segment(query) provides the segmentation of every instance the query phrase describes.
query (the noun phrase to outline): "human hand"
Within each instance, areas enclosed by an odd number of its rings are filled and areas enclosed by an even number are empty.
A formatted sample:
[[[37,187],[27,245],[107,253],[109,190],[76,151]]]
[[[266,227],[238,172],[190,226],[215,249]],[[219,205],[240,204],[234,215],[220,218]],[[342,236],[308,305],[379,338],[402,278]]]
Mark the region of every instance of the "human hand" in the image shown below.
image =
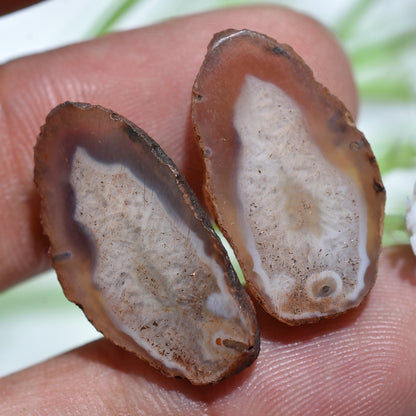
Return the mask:
[[[185,381],[166,378],[142,361],[105,340],[98,341],[49,361],[0,380],[0,414],[10,414],[169,415],[183,414],[260,415],[415,415],[416,407],[416,261],[408,248],[392,248],[382,253],[378,280],[367,301],[358,309],[338,318],[313,325],[293,328],[280,323],[257,310],[262,339],[260,357],[250,368],[214,386],[196,387]],[[42,233],[39,221],[39,203],[33,183],[33,147],[38,131],[50,109],[64,100],[89,102],[102,105],[122,114],[149,133],[173,159],[197,192],[202,180],[199,153],[192,141],[189,114],[191,87],[213,33],[229,27],[250,29],[265,33],[281,42],[291,44],[314,71],[316,77],[344,102],[354,116],[357,112],[357,96],[347,61],[332,36],[314,21],[276,6],[225,10],[171,21],[143,29],[109,36],[82,44],[11,62],[0,68],[0,178],[0,226],[3,236],[0,243],[0,288],[4,288],[50,266],[46,256],[48,243]]]

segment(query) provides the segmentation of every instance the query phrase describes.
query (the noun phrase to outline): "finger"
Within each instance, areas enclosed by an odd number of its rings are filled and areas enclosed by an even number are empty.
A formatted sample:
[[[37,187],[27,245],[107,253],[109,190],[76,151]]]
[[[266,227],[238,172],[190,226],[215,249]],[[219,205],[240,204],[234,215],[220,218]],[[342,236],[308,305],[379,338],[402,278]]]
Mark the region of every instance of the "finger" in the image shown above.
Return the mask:
[[[266,381],[262,390],[257,392],[258,402],[285,403],[280,407],[281,414],[300,415],[313,415],[328,414],[328,408],[335,415],[416,415],[416,352],[414,346],[416,342],[416,305],[414,301],[416,294],[416,259],[408,246],[385,249],[380,258],[378,278],[375,286],[365,302],[357,309],[337,318],[313,325],[295,328],[277,324],[274,320],[263,313],[257,313],[262,333],[262,352],[258,366],[258,378]],[[265,406],[264,415],[270,407]]]
[[[156,139],[183,171],[192,186],[196,187],[202,182],[199,154],[190,136],[189,116],[190,96],[193,82],[213,33],[229,27],[241,28],[246,27],[263,32],[293,46],[313,69],[317,78],[342,99],[355,115],[357,108],[357,95],[347,60],[334,38],[315,21],[286,9],[271,6],[224,10],[172,21],[142,29],[113,35],[46,53],[17,60],[0,67],[0,136],[2,140],[0,151],[0,204],[2,237],[0,241],[0,289],[46,268],[49,264],[46,258],[47,242],[42,233],[39,221],[39,202],[33,183],[33,147],[40,127],[51,108],[66,100],[89,102],[111,108],[135,122]]]
[[[291,328],[263,316],[260,323],[263,335],[261,352],[257,361],[245,371],[214,386],[196,387],[185,381],[166,378],[141,361],[104,340],[99,341],[37,366],[0,380],[0,414],[17,414],[23,409],[29,414],[49,415],[62,414],[62,408],[68,415],[80,412],[91,415],[170,415],[185,414],[190,415],[213,414],[247,416],[289,415],[293,416],[318,415],[413,415],[416,411],[416,352],[414,348],[416,340],[416,306],[414,300],[416,293],[416,261],[410,249],[386,249],[381,258],[379,280],[365,305],[357,311],[336,319],[305,327]]]

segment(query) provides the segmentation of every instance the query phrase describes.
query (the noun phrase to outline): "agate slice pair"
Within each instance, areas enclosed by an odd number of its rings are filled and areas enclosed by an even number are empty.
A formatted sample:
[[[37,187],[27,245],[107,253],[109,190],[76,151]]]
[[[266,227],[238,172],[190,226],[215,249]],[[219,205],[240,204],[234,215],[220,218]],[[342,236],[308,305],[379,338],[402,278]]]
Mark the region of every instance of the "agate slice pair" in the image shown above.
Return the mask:
[[[293,326],[341,313],[360,304],[374,283],[380,246],[385,194],[377,164],[367,141],[356,128],[343,104],[314,80],[311,70],[292,49],[256,32],[228,30],[216,35],[209,45],[206,57],[194,85],[192,97],[192,117],[196,136],[205,159],[205,196],[212,215],[232,246],[241,265],[250,291],[271,315]],[[173,162],[145,132],[121,116],[102,107],[79,103],[65,103],[50,111],[35,148],[35,181],[41,197],[41,219],[51,244],[50,254],[66,297],[81,306],[89,320],[110,340],[147,361],[166,375],[187,378],[193,385],[214,383],[247,367],[256,359],[259,351],[259,331],[252,302],[237,279],[226,252],[194,194]]]

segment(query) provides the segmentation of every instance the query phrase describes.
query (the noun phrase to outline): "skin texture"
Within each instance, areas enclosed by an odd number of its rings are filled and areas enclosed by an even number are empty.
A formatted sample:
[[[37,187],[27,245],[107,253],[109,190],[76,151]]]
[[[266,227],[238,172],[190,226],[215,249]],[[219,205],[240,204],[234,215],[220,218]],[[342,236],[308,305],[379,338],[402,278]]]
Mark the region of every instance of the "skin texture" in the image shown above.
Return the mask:
[[[104,340],[90,344],[67,354],[0,380],[0,415],[70,415],[79,414],[102,415],[298,415],[414,415],[416,411],[416,304],[416,261],[407,246],[384,250],[381,256],[379,277],[371,294],[360,308],[336,319],[305,327],[290,328],[268,317],[259,308],[257,314],[262,335],[261,353],[255,365],[215,386],[195,387],[184,381],[166,378],[141,361]],[[0,242],[0,287],[5,288],[47,267],[47,243],[41,232],[38,216],[38,201],[32,180],[33,148],[39,128],[50,109],[64,100],[85,101],[107,106],[129,118],[157,139],[194,186],[200,182],[199,155],[190,138],[189,112],[191,87],[212,34],[227,27],[245,27],[265,33],[292,46],[314,70],[316,77],[339,97],[355,116],[357,111],[357,95],[346,59],[331,35],[315,22],[292,12],[273,7],[221,11],[169,22],[153,27],[103,38],[96,41],[14,61],[0,68],[0,178],[0,227],[3,237]]]

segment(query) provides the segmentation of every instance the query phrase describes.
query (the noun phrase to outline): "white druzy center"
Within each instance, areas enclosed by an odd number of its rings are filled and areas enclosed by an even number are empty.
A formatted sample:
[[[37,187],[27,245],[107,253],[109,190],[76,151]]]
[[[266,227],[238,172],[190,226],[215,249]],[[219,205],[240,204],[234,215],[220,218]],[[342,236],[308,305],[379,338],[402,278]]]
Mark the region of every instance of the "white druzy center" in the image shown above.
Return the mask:
[[[234,125],[241,143],[236,178],[237,190],[242,209],[239,213],[248,251],[252,258],[256,284],[276,305],[276,310],[284,315],[289,308],[288,303],[296,293],[306,294],[312,303],[333,298],[338,303],[341,296],[347,301],[353,301],[364,286],[364,275],[369,263],[366,251],[367,229],[367,215],[365,201],[351,178],[332,165],[323,155],[311,137],[299,106],[284,91],[273,84],[248,74],[234,108]],[[302,311],[297,307],[297,316],[303,318],[326,314],[306,309]]]
[[[122,164],[104,164],[94,159],[83,148],[78,148],[74,153],[70,182],[74,192],[76,205],[74,219],[83,226],[94,243],[96,254],[94,276],[94,284],[105,301],[105,306],[113,322],[153,356],[164,360],[165,366],[180,367],[177,358],[180,351],[182,361],[193,361],[192,356],[202,356],[206,360],[214,359],[216,346],[211,334],[204,329],[204,325],[213,326],[217,319],[231,320],[239,315],[239,307],[235,299],[229,294],[224,282],[224,273],[216,261],[205,253],[203,241],[173,212],[169,211],[157,195]],[[228,337],[236,340],[236,334],[229,333]],[[247,341],[237,337],[237,341]]]

